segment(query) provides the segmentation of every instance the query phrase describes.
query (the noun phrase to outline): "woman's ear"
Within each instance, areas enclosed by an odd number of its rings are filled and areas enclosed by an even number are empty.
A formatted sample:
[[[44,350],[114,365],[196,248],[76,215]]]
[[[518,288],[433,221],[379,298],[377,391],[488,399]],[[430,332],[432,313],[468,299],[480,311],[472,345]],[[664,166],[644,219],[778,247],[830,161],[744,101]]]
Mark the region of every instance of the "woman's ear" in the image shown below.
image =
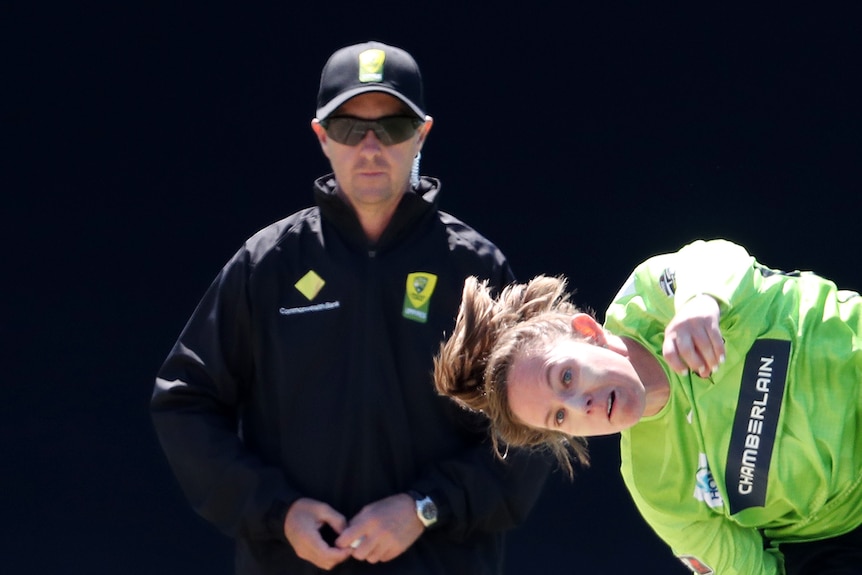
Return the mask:
[[[572,319],[572,327],[574,331],[589,340],[601,346],[606,346],[607,342],[604,331],[597,321],[591,315],[584,313],[576,313]]]

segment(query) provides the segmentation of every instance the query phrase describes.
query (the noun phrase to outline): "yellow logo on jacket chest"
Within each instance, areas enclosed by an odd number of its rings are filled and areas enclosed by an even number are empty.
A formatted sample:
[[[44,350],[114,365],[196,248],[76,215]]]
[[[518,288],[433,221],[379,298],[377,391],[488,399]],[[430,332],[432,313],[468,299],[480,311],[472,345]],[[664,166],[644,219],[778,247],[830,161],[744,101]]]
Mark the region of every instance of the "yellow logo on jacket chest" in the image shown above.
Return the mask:
[[[414,272],[407,275],[404,303],[402,314],[405,318],[422,323],[426,323],[427,321],[430,300],[436,286],[437,276],[433,274],[425,272]]]

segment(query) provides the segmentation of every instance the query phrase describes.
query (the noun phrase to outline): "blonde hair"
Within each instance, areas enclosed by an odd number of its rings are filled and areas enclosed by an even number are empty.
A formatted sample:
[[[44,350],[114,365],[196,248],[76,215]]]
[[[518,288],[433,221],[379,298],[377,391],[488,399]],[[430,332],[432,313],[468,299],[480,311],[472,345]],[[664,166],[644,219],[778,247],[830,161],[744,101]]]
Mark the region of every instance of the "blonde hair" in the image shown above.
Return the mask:
[[[580,310],[570,300],[564,277],[537,276],[525,284],[512,284],[504,288],[497,299],[493,297],[487,282],[471,276],[465,281],[460,308],[453,333],[442,345],[434,361],[434,380],[438,393],[451,398],[467,409],[484,413],[490,422],[493,446],[498,456],[504,457],[508,445],[549,450],[570,477],[574,474],[573,460],[586,467],[589,462],[585,439],[550,430],[532,427],[519,420],[513,413],[508,401],[507,389],[509,370],[516,359],[559,337],[577,337],[571,326],[571,317]]]

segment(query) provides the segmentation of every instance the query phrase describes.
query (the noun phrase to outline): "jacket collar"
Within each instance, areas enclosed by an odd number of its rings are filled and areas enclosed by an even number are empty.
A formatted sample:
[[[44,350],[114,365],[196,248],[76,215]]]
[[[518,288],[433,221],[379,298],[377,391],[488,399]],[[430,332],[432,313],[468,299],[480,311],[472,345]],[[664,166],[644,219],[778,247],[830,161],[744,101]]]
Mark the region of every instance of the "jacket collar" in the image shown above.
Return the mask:
[[[314,183],[314,199],[320,210],[323,219],[331,224],[349,242],[365,249],[372,248],[379,251],[402,241],[422,222],[436,214],[438,209],[438,200],[441,184],[439,179],[423,176],[415,190],[411,190],[404,194],[389,224],[375,246],[369,244],[353,208],[336,193],[337,183],[332,173],[317,179]]]

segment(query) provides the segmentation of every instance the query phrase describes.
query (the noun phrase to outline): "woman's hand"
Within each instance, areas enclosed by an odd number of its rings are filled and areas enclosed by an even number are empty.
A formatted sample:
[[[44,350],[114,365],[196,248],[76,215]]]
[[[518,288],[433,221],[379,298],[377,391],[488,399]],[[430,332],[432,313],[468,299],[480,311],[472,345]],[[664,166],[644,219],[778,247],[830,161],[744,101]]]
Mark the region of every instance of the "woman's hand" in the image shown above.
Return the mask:
[[[662,352],[665,359],[671,368],[678,373],[683,374],[690,370],[703,378],[709,377],[725,359],[725,347],[719,325],[720,309],[717,301],[709,295],[700,294],[687,301],[677,312],[666,328]]]

